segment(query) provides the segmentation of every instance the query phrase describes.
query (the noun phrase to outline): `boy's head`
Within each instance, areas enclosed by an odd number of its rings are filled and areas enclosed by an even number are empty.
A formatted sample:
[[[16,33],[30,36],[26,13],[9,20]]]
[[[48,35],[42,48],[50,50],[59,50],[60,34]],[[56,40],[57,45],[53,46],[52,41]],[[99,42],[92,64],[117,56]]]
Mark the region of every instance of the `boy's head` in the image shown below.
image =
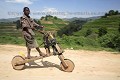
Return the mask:
[[[24,6],[23,11],[26,16],[29,16],[30,12],[30,9],[27,7],[25,7]]]

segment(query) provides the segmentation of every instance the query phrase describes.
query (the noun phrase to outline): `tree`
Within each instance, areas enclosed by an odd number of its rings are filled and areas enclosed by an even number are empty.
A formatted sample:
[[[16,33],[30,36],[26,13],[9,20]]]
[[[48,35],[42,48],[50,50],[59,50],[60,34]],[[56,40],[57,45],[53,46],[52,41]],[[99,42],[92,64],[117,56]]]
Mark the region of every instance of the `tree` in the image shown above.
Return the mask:
[[[119,13],[119,11],[117,9],[115,12],[115,15],[118,15]]]
[[[40,20],[44,20],[42,19],[46,18],[42,16]]]
[[[114,10],[110,10],[109,13],[110,17],[112,15],[115,15],[115,11]]]
[[[119,23],[119,27],[118,30],[120,34],[120,25]]]
[[[49,20],[48,19],[48,16],[46,14],[45,21]]]
[[[107,32],[107,28],[105,27],[101,27],[97,30],[99,30],[98,33],[99,37],[100,37],[106,34]]]
[[[56,21],[58,19],[55,15],[54,18]]]
[[[118,34],[113,38],[113,42],[116,50],[120,51],[120,34]]]
[[[106,18],[110,15],[107,13],[106,12],[104,16],[102,16],[102,18]]]
[[[17,20],[16,23],[16,28],[19,29],[22,27],[20,23],[20,20]]]
[[[87,36],[92,34],[92,30],[90,29],[89,28],[86,32],[85,37],[87,37]]]
[[[110,15],[108,13],[105,13],[105,18],[106,18]]]
[[[37,20],[33,19],[36,24],[37,22]]]
[[[83,24],[87,22],[86,21],[76,20],[69,23],[69,24],[59,30],[57,31],[59,32],[57,32],[60,37],[62,37],[63,33],[64,34],[68,36],[74,34],[72,33],[80,30],[81,30]]]
[[[38,19],[38,24],[41,25],[40,19],[39,21]]]

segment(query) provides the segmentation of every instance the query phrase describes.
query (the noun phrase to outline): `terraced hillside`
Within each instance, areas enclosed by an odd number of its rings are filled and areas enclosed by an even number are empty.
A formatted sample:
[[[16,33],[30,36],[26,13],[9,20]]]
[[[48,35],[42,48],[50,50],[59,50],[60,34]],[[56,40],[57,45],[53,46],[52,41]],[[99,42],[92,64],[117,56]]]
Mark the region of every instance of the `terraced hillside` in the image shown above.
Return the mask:
[[[108,31],[108,33],[116,32],[118,29],[120,22],[120,15],[112,15],[114,16],[110,16],[106,18],[102,18],[90,21],[83,25],[83,26],[82,30],[79,31],[74,33],[75,36],[81,36],[85,35],[86,31],[89,29],[91,29],[93,31],[93,35],[94,34],[98,33],[98,29],[101,27],[106,27]]]
[[[22,36],[21,29],[17,30],[19,29],[16,29],[16,23],[14,22],[1,22],[0,25],[0,44],[18,44],[23,45],[24,44],[24,40]],[[65,25],[69,23],[67,21],[63,21],[62,19],[55,17],[51,16],[53,17],[49,16],[46,16],[48,17],[45,17],[41,19],[40,20],[41,25],[45,26],[45,28],[44,29],[48,31],[56,31],[60,29],[60,28],[65,26]],[[41,44],[41,40],[43,38],[38,36],[41,36],[38,32],[34,32],[36,33],[36,37]]]

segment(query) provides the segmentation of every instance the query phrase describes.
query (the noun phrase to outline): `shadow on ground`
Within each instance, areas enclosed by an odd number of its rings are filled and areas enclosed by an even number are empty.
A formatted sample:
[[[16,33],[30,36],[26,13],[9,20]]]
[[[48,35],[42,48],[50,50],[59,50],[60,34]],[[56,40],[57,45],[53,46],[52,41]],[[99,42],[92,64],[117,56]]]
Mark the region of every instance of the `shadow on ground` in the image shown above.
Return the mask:
[[[25,69],[29,69],[40,68],[45,68],[54,67],[62,71],[61,67],[60,66],[60,65],[47,61],[41,61],[41,62],[43,65],[42,66],[33,61],[28,63],[30,65],[25,65]]]

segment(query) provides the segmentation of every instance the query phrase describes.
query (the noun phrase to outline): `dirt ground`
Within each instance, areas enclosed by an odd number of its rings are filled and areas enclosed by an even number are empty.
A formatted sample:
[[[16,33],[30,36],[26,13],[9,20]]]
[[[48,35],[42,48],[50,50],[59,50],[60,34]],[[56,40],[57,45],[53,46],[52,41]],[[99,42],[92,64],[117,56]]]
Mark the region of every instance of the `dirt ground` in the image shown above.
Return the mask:
[[[100,51],[94,51],[76,50],[65,50],[64,55],[66,58],[70,59],[74,62],[75,66],[74,71],[70,73],[61,71],[61,68],[59,67],[60,61],[58,57],[57,56],[53,56],[46,58],[43,59],[43,61],[39,60],[35,61],[36,62],[27,63],[24,70],[17,71],[12,68],[11,63],[12,58],[20,52],[24,52],[26,55],[26,47],[13,45],[0,45],[0,80],[120,80],[120,54],[113,54],[112,52]],[[37,51],[33,49],[31,55],[38,55],[38,53]],[[46,51],[42,48],[41,50],[44,52]]]

